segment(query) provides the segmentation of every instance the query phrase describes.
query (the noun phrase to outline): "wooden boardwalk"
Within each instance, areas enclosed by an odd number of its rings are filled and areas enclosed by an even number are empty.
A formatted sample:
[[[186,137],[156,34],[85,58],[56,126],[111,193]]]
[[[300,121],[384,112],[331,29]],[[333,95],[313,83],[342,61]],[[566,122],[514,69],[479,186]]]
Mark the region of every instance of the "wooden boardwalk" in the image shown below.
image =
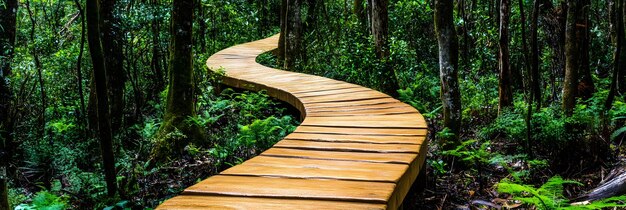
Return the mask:
[[[269,68],[256,63],[256,57],[262,53],[277,48],[278,34],[269,38],[239,45],[220,51],[208,59],[207,66],[214,71],[222,68],[225,73],[222,83],[234,87],[257,91],[264,90],[271,96],[287,102],[299,109],[304,120],[296,130],[262,154],[189,187],[180,195],[164,202],[157,209],[353,209],[398,209],[423,166],[427,150],[427,125],[423,117],[412,107],[382,93],[360,86],[327,78]]]

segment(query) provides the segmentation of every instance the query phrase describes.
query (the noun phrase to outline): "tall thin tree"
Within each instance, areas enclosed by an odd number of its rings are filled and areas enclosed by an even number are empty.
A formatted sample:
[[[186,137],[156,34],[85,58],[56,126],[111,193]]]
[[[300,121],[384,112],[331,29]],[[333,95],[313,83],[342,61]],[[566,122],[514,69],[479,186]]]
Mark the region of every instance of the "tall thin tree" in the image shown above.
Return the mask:
[[[579,44],[576,35],[576,21],[578,13],[578,0],[567,0],[567,15],[565,31],[565,58],[566,56],[565,75],[563,89],[562,107],[564,112],[567,116],[571,116],[575,105],[578,81],[579,66],[580,62],[579,57]]]
[[[541,106],[541,92],[540,85],[539,62],[538,34],[538,20],[539,14],[540,0],[534,0],[533,7],[531,23],[531,66],[530,75],[531,77],[530,82],[531,92],[533,96],[533,100],[536,104],[536,108],[538,111]]]
[[[616,44],[614,52],[613,70],[612,75],[611,83],[609,93],[605,102],[605,112],[611,109],[616,95],[619,90],[618,86],[619,78],[624,70],[622,65],[624,57],[623,49],[625,40],[624,23],[625,23],[624,18],[626,18],[624,14],[624,1],[616,1],[613,9],[615,10],[615,40]]]
[[[86,129],[87,122],[85,117],[86,115],[86,108],[85,104],[83,87],[82,64],[82,58],[84,53],[85,35],[85,13],[81,5],[80,0],[74,0],[74,4],[75,3],[80,14],[81,22],[81,33],[79,54],[77,60],[76,68],[77,82],[80,105],[79,121],[82,125],[81,124],[81,129]]]
[[[509,0],[500,0],[501,4],[500,6],[499,43],[499,79],[499,100],[498,113],[501,114],[504,108],[512,105],[511,71],[510,65],[509,44],[509,33],[508,31],[510,16],[511,9]]]
[[[448,147],[458,144],[458,137],[461,125],[461,107],[460,92],[458,80],[458,42],[453,21],[453,0],[436,0],[434,13],[435,27],[439,49],[439,61],[441,85],[441,98],[443,106],[443,125],[451,130],[455,134],[453,138],[449,140]]]
[[[378,82],[382,91],[392,96],[396,96],[398,95],[397,91],[399,87],[393,67],[389,59],[390,54],[389,45],[389,21],[388,8],[389,0],[371,0],[371,15],[370,19],[371,23],[371,31],[374,41],[375,49],[377,57],[383,64],[382,72],[375,72],[379,79]]]
[[[109,196],[115,196],[117,188],[115,165],[110,118],[109,117],[109,112],[107,80],[105,62],[100,35],[100,16],[99,11],[100,0],[87,0],[86,7],[88,34],[88,42],[93,68],[93,75],[97,99],[98,134],[100,141],[102,155],[105,174],[105,179],[107,186],[107,192]]]

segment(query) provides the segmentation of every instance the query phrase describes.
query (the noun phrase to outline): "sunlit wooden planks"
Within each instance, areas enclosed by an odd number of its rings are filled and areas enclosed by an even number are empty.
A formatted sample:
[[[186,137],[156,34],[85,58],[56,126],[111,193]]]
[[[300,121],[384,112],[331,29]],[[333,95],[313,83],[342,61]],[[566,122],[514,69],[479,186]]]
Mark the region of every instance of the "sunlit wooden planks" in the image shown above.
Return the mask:
[[[314,200],[306,199],[305,200],[293,199],[261,198],[249,197],[215,196],[189,195],[181,195],[166,201],[158,207],[159,209],[170,210],[190,210],[213,209],[252,209],[259,210],[282,209],[316,210],[324,209],[329,210],[362,209],[369,210],[382,210],[386,209],[386,205],[380,204],[363,203],[339,201]]]
[[[375,90],[327,78],[268,68],[255,62],[257,56],[276,47],[278,35],[266,39],[234,46],[216,53],[207,60],[207,66],[213,71],[223,71],[222,84],[255,91],[265,90],[269,95],[289,103],[301,111],[304,121],[294,132],[260,155],[206,179],[188,188],[180,195],[161,204],[158,209],[397,209],[423,166],[427,148],[427,125],[423,117],[412,107]]]

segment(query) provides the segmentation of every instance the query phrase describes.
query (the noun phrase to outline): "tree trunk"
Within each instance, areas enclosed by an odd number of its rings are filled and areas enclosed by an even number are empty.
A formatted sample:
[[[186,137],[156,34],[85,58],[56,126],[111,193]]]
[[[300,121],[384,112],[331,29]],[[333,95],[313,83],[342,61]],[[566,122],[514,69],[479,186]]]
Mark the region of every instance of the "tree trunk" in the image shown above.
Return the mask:
[[[197,8],[196,7],[198,26],[198,34],[196,35],[198,39],[197,39],[200,46],[200,53],[205,53],[206,51],[206,40],[205,35],[206,29],[206,25],[204,17],[204,8],[201,0],[196,0],[197,2],[195,3]],[[258,11],[260,12],[258,13],[262,15],[262,11]]]
[[[613,70],[612,79],[609,92],[607,99],[605,103],[605,111],[610,110],[613,104],[616,95],[618,91],[618,86],[619,78],[624,70],[622,65],[624,57],[622,50],[623,50],[625,40],[624,33],[625,24],[624,26],[624,14],[623,9],[624,5],[623,1],[617,1],[614,8],[616,10],[615,15],[616,34],[615,35],[616,46],[615,48],[614,55]]]
[[[85,119],[86,112],[83,88],[82,65],[82,59],[84,51],[85,37],[85,14],[83,9],[79,0],[74,0],[74,4],[75,3],[80,14],[81,20],[81,35],[79,53],[77,60],[76,68],[77,80],[78,90],[80,105],[79,121],[81,125],[81,129],[86,136],[86,131],[85,131],[87,123]]]
[[[160,45],[160,24],[156,17],[157,15],[157,10],[159,2],[158,0],[151,0],[152,7],[153,13],[153,18],[151,23],[152,37],[152,49],[151,68],[154,76],[153,83],[153,87],[149,94],[148,100],[154,100],[158,99],[158,95],[164,88],[164,78],[162,64],[161,60],[162,60]]]
[[[375,45],[376,54],[379,59],[383,59],[388,58],[389,54],[388,39],[389,34],[388,29],[388,0],[372,0],[372,4],[371,25],[371,31],[374,39]]]
[[[13,140],[13,121],[10,115],[12,102],[12,92],[9,81],[7,77],[11,75],[11,64],[14,52],[14,48],[16,32],[16,15],[18,7],[18,0],[4,0],[5,5],[0,6],[0,209],[9,209],[8,196],[8,178],[7,173],[9,162],[12,158]]]
[[[619,71],[617,75],[617,94],[622,94],[626,93],[626,53],[622,52],[621,54],[620,52],[619,65]],[[623,30],[626,30],[626,3],[622,1],[617,1],[621,3],[620,9],[621,15],[620,13],[622,29]],[[622,40],[621,44],[621,48],[622,50],[626,49],[626,34],[625,34],[621,37],[625,40]],[[621,32],[624,33],[623,31]]]
[[[363,27],[363,33],[366,33],[367,23],[367,14],[365,5],[363,0],[355,0],[354,3],[353,8],[353,12],[357,17],[359,21],[359,22]]]
[[[498,113],[501,114],[504,108],[512,105],[512,99],[511,76],[510,62],[509,55],[509,36],[508,29],[511,9],[509,0],[501,0],[500,13],[499,36],[499,73],[500,71],[499,80],[499,100]]]
[[[287,34],[287,6],[288,0],[281,0],[280,11],[279,18],[280,16],[280,33],[277,51],[277,56],[279,64],[284,62],[285,56],[285,42]]]
[[[455,135],[446,141],[447,148],[453,148],[458,142],[458,138],[460,130],[461,120],[461,108],[460,91],[458,81],[458,42],[453,22],[453,9],[454,5],[452,0],[435,0],[434,18],[439,50],[439,59],[441,86],[441,98],[443,106],[443,125],[451,130]]]
[[[566,59],[565,72],[562,101],[562,109],[567,116],[571,116],[576,102],[576,96],[578,80],[579,64],[579,56],[578,45],[576,37],[576,21],[578,13],[577,0],[567,0],[567,15],[565,31],[565,55]]]
[[[110,197],[113,197],[116,193],[117,188],[116,179],[115,163],[113,151],[111,126],[109,116],[109,111],[106,69],[101,40],[100,39],[100,27],[99,0],[87,0],[86,8],[87,16],[88,38],[88,43],[93,66],[93,75],[97,98],[98,132],[100,140],[105,176],[107,187],[107,192]]]
[[[292,69],[297,59],[301,58],[302,29],[301,12],[300,14],[301,4],[301,0],[287,0],[286,15],[286,23],[285,28],[286,34],[285,38],[284,63],[284,69]]]
[[[539,5],[539,0],[535,0],[533,6],[531,28],[531,49],[532,53],[531,66],[531,70],[530,74],[531,78],[530,84],[533,97],[534,101],[536,104],[536,110],[538,111],[541,106],[541,91],[540,87],[539,60],[539,55],[540,53],[538,47],[538,27]]]
[[[125,100],[124,102],[125,83],[127,80],[124,67],[124,57],[122,49],[123,44],[122,37],[122,33],[119,27],[119,20],[114,16],[115,6],[118,0],[100,0],[100,20],[102,31],[101,37],[107,71],[107,78],[110,106],[111,127],[114,134],[121,128],[124,114]]]
[[[623,166],[612,171],[600,184],[600,185],[593,189],[587,194],[575,199],[576,203],[572,203],[575,205],[580,204],[587,204],[590,202],[607,198],[626,194],[626,168]]]
[[[524,0],[518,0],[518,4],[520,12],[521,37],[522,53],[523,67],[519,69],[524,69],[520,72],[526,72],[528,76],[530,72],[529,53],[527,43],[526,24],[527,24],[525,11]],[[521,74],[517,75],[521,78]],[[518,79],[522,81],[524,80],[522,79]]]
[[[589,55],[590,51],[590,28],[592,27],[591,22],[589,17],[590,13],[589,6],[591,1],[587,0],[583,0],[579,6],[579,10],[581,15],[578,16],[578,26],[577,34],[580,45],[580,81],[577,88],[577,95],[585,100],[591,98],[595,92],[595,86],[593,82],[590,65],[590,59]]]
[[[171,36],[170,43],[169,83],[164,119],[159,132],[161,142],[157,143],[152,151],[153,159],[157,160],[162,159],[171,154],[179,154],[188,143],[175,139],[167,139],[166,135],[176,130],[178,130],[187,137],[186,141],[191,140],[198,141],[203,139],[199,128],[195,124],[185,122],[188,118],[196,116],[194,105],[194,100],[195,92],[193,79],[194,75],[192,61],[192,41],[193,7],[194,0],[174,0],[172,6],[172,17],[170,29]]]
[[[307,13],[307,17],[306,17],[304,30],[307,34],[308,33],[312,31],[316,28],[318,14],[317,13],[318,7],[321,2],[318,2],[321,0],[307,0],[307,7],[308,5]],[[304,46],[302,49],[306,49]]]
[[[618,2],[622,2],[620,1],[612,0],[608,0],[607,2],[609,10],[608,14],[609,16],[609,31],[611,39],[611,43],[616,44],[617,42],[618,18],[621,17],[621,12],[618,8]]]
[[[95,78],[93,72],[91,72],[90,76],[89,89],[89,93],[87,105],[87,116],[88,126],[90,130],[94,131],[98,130],[98,126],[97,107],[97,99],[95,82]]]
[[[377,57],[384,64],[383,72],[373,72],[379,79],[379,84],[383,92],[391,96],[397,97],[398,95],[397,91],[399,87],[393,67],[389,59],[390,54],[388,41],[389,37],[388,16],[388,0],[372,0],[371,3],[371,32],[374,39],[375,48]]]

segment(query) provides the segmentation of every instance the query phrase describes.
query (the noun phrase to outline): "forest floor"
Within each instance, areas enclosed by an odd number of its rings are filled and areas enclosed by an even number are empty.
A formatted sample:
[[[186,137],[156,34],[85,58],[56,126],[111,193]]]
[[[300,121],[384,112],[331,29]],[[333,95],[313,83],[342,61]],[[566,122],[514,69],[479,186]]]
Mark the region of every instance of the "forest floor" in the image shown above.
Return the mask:
[[[406,198],[403,204],[405,209],[463,209],[492,209],[525,207],[519,201],[515,201],[510,195],[498,193],[497,186],[503,179],[512,179],[511,169],[527,172],[528,163],[523,160],[517,160],[506,162],[510,167],[505,167],[497,163],[483,165],[479,167],[473,164],[469,166],[458,158],[443,154],[437,140],[436,132],[438,127],[434,126],[431,119],[429,125],[429,153],[427,157],[426,180],[422,180],[426,187],[421,190],[412,190]],[[567,171],[557,171],[548,165],[525,175],[525,183],[537,187],[541,186],[548,178],[559,175],[571,180],[581,183],[581,185],[564,185],[564,196],[569,199],[574,199],[582,195],[595,187],[615,169],[621,168],[626,161],[626,153],[620,152],[616,158],[604,163],[589,167],[578,167],[571,164]],[[524,154],[517,152],[520,145],[508,142],[506,138],[499,138],[490,143],[486,149],[491,154],[509,154],[509,156],[523,156]],[[442,168],[436,168],[439,164]]]

